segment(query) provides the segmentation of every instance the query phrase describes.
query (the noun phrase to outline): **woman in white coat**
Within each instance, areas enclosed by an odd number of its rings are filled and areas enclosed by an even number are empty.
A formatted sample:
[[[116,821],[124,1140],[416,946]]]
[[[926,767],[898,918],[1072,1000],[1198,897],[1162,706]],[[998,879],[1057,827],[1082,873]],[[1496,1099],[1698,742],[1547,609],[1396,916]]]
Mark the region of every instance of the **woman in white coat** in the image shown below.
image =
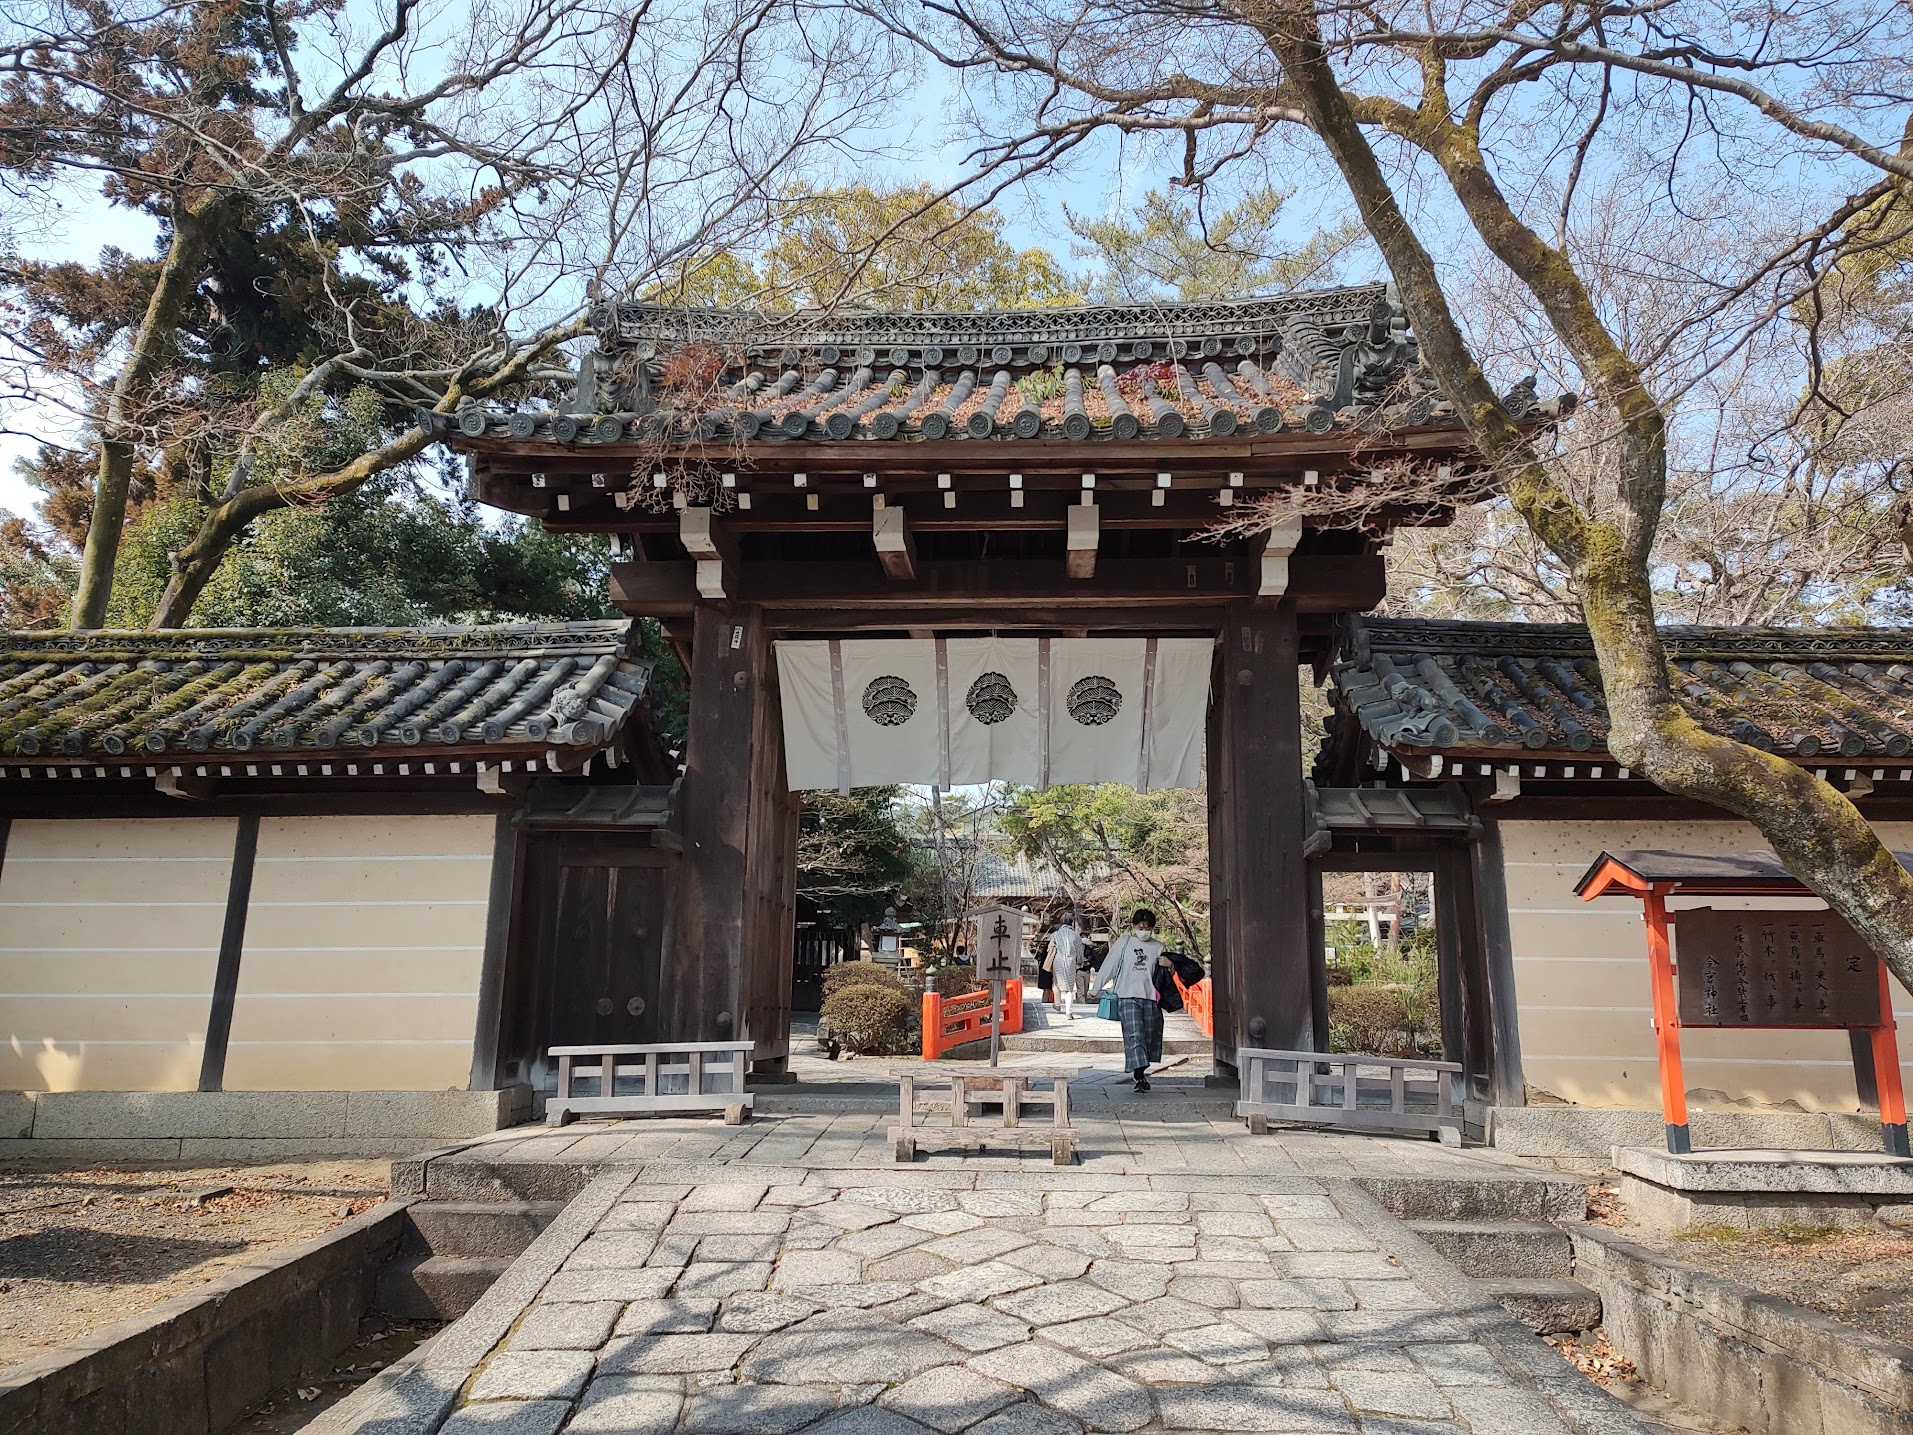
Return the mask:
[[[1155,938],[1156,914],[1145,908],[1133,913],[1131,930],[1114,942],[1097,975],[1091,994],[1093,999],[1106,989],[1115,992],[1123,1036],[1125,1068],[1132,1072],[1136,1091],[1145,1092],[1151,1088],[1146,1075],[1148,1066],[1161,1061],[1164,1020],[1156,985],[1156,969],[1171,966],[1161,942]]]
[[[1049,937],[1046,963],[1052,978],[1052,1004],[1061,1011],[1066,1021],[1073,1021],[1073,1004],[1076,998],[1077,969],[1082,953],[1082,942],[1073,914],[1066,914]]]

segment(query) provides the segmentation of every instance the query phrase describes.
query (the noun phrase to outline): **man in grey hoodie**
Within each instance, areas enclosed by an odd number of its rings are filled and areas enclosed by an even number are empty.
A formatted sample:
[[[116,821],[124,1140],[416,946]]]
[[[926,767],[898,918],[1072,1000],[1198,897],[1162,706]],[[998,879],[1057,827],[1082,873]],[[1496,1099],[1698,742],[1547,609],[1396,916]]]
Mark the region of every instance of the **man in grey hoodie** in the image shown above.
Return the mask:
[[[1162,944],[1155,936],[1156,914],[1142,907],[1132,915],[1132,929],[1110,945],[1110,951],[1099,970],[1091,994],[1093,999],[1107,988],[1115,993],[1123,1035],[1125,1068],[1133,1073],[1135,1090],[1145,1093],[1151,1088],[1146,1076],[1148,1065],[1161,1061],[1164,1020],[1154,977],[1158,966],[1170,966]]]

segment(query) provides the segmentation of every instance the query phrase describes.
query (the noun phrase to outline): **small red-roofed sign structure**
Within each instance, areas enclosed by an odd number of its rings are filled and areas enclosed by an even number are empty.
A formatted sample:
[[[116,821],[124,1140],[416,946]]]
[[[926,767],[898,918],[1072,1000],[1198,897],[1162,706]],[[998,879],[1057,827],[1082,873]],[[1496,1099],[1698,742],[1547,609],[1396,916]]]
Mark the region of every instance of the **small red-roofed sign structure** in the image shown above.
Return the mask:
[[[1719,856],[1659,850],[1603,852],[1574,888],[1583,901],[1611,895],[1639,898],[1646,928],[1667,1148],[1676,1154],[1692,1151],[1679,1039],[1682,1025],[1730,1028],[1822,1028],[1866,1034],[1886,1153],[1904,1158],[1910,1151],[1891,993],[1885,966],[1846,923],[1830,912],[1817,910],[1720,911],[1704,908],[1669,914],[1665,903],[1671,896],[1813,896],[1771,853],[1757,852]],[[1678,968],[1670,938],[1670,921],[1680,932],[1682,951]]]

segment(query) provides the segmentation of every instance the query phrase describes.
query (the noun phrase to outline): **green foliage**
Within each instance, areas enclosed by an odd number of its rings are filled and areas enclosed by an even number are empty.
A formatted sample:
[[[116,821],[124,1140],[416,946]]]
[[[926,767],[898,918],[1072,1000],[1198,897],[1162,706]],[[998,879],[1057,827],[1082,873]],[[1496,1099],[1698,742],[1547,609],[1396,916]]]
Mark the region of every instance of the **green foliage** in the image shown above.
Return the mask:
[[[826,969],[821,983],[823,994],[827,997],[856,986],[874,986],[901,992],[904,988],[899,978],[889,967],[874,961],[855,960],[839,963]]]
[[[1360,227],[1352,223],[1312,236],[1298,249],[1284,250],[1278,236],[1282,210],[1291,196],[1271,188],[1259,188],[1217,214],[1208,214],[1185,192],[1151,191],[1127,216],[1093,219],[1065,210],[1068,225],[1081,242],[1071,247],[1073,255],[1096,258],[1101,267],[1090,289],[1096,302],[1132,303],[1167,298],[1190,301],[1226,299],[1288,290],[1330,278],[1336,260],[1356,241]]]
[[[193,625],[225,627],[400,625],[616,616],[605,599],[606,542],[602,538],[555,535],[524,519],[489,525],[476,506],[389,473],[320,507],[283,509],[264,516],[228,553],[192,611]],[[179,492],[148,506],[126,530],[108,621],[114,627],[142,627],[153,612],[170,573],[170,554],[189,540],[205,511],[191,493]]]
[[[1071,280],[1047,249],[1018,250],[1002,238],[1003,217],[991,208],[967,215],[949,199],[936,199],[929,184],[884,189],[864,185],[798,194],[758,267],[762,285],[777,304],[828,305],[847,295],[873,307],[914,310],[1037,307],[1081,302]]]
[[[60,625],[77,580],[78,558],[61,547],[51,535],[37,531],[20,518],[0,513],[0,629],[46,628]]]
[[[798,868],[800,889],[839,926],[853,927],[877,919],[910,883],[917,867],[917,851],[903,827],[899,809],[899,787],[858,788],[847,795],[812,793],[806,795],[799,828]]]
[[[839,989],[823,998],[821,1017],[828,1022],[835,1039],[850,1051],[862,1054],[901,1054],[913,1049],[913,1019],[917,1008],[907,991],[862,981]]]
[[[1207,808],[1203,791],[1179,789],[1142,793],[1117,783],[1010,789],[1000,826],[1013,850],[1029,859],[1051,863],[1076,888],[1090,890],[1118,916],[1140,905],[1156,910],[1164,940],[1180,939],[1190,955],[1202,961],[1209,945]]]
[[[1366,924],[1355,920],[1330,923],[1330,943],[1336,950],[1336,964],[1329,969],[1331,1049],[1394,1056],[1429,1055],[1440,1051],[1436,934],[1425,928],[1405,935],[1397,953],[1377,949],[1366,941]]]
[[[1036,369],[1015,381],[1020,394],[1031,402],[1039,405],[1062,395],[1066,388],[1063,366],[1060,361],[1047,368]]]

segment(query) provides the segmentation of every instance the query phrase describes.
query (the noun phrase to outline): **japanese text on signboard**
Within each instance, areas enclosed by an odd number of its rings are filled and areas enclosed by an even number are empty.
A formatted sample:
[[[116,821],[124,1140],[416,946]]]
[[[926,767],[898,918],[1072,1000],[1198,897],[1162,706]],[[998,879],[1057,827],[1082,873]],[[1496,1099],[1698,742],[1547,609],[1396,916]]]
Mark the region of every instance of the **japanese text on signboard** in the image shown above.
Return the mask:
[[[1879,1021],[1879,982],[1873,953],[1851,928],[1833,914],[1822,911],[1725,911],[1703,908],[1672,914],[1675,923],[1679,1021],[1684,1026],[1868,1027]]]

